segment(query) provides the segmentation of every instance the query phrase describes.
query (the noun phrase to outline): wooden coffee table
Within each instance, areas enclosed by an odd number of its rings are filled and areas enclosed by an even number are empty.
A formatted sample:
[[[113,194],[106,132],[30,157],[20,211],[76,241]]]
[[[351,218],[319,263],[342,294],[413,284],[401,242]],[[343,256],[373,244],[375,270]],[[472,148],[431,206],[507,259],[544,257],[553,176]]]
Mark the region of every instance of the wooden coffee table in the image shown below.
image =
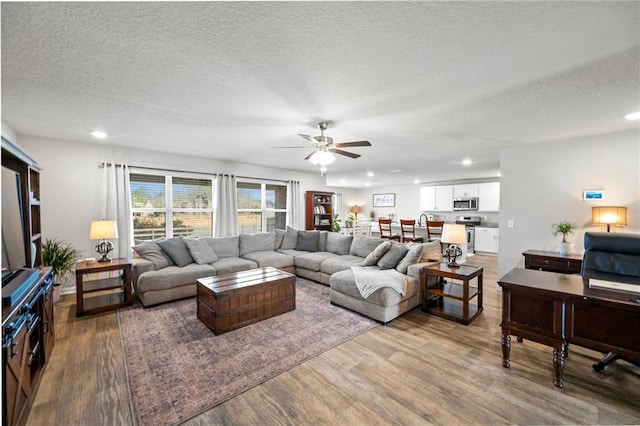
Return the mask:
[[[295,275],[269,267],[210,277],[197,279],[197,317],[217,335],[290,311],[295,310]]]

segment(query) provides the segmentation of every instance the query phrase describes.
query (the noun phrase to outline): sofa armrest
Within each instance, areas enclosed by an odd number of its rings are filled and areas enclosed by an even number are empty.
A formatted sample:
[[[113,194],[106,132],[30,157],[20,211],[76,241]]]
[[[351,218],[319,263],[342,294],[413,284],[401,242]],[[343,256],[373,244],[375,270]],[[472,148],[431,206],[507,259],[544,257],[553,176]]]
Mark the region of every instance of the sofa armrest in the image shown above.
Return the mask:
[[[132,281],[134,285],[137,284],[138,279],[140,275],[146,272],[154,270],[154,266],[152,262],[142,258],[132,258]]]
[[[407,271],[407,275],[416,279],[420,282],[420,272],[423,267],[437,265],[441,262],[439,261],[429,261],[427,262],[423,262],[410,265],[409,266]]]

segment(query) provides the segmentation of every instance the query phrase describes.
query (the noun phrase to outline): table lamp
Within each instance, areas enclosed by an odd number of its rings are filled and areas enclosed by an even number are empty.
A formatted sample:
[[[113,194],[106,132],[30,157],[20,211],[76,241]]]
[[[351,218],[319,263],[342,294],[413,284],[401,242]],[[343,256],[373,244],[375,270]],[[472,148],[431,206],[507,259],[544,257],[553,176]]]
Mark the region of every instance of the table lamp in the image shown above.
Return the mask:
[[[627,207],[611,206],[594,206],[592,209],[592,225],[607,225],[607,232],[610,232],[610,225],[621,226],[627,226]]]
[[[101,242],[97,244],[95,248],[96,252],[103,256],[97,261],[102,262],[108,262],[112,260],[108,256],[109,252],[113,250],[114,245],[106,239],[118,238],[117,226],[115,221],[101,220],[99,221],[92,221],[90,229],[90,239],[95,240],[101,240]]]
[[[445,251],[448,261],[447,262],[447,266],[452,267],[458,267],[461,265],[457,263],[458,258],[462,255],[462,250],[459,246],[467,243],[467,237],[465,225],[459,224],[444,224],[442,229],[441,242],[445,244],[449,244],[448,248]]]
[[[351,207],[350,211],[355,214],[355,219],[357,222],[357,215],[361,210],[361,208],[357,205],[355,205]]]

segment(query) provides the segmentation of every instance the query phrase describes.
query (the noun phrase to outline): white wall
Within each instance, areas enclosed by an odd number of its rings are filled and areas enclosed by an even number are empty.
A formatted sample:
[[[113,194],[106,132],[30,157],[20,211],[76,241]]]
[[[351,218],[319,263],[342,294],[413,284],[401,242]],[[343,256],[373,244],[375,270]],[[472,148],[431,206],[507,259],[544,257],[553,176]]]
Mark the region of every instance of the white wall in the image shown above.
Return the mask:
[[[557,251],[561,236],[553,237],[551,227],[553,223],[566,219],[577,224],[580,230],[570,237],[575,244],[575,253],[580,254],[584,251],[583,240],[585,231],[606,232],[606,228],[591,225],[591,207],[595,205],[607,205],[626,206],[628,210],[628,228],[612,228],[612,232],[640,232],[640,130],[549,143],[536,143],[501,151],[500,251],[498,262],[499,277],[523,262],[522,252],[528,249]],[[582,192],[586,189],[604,189],[605,199],[599,202],[587,202],[582,200]],[[514,220],[515,228],[506,228],[507,220]]]
[[[88,239],[90,222],[100,218],[102,170],[98,168],[98,164],[103,161],[125,163],[131,166],[136,166],[210,173],[230,173],[240,176],[279,180],[300,180],[302,191],[310,190],[334,191],[325,185],[325,178],[318,173],[308,173],[214,160],[205,158],[130,149],[95,143],[91,144],[54,140],[18,135],[21,144],[38,162],[42,169],[41,176],[42,226],[43,238],[58,237],[62,240],[72,244],[81,251],[83,257],[95,257],[94,243]],[[300,228],[304,227],[304,213],[302,214]],[[304,199],[299,207],[304,212]],[[351,191],[339,191],[347,194]]]

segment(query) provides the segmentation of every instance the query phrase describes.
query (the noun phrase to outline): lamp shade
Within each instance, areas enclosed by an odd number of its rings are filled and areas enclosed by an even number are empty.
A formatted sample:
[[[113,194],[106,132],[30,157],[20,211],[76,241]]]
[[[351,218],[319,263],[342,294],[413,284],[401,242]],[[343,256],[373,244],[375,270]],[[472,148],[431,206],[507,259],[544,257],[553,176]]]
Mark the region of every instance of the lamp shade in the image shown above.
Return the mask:
[[[461,224],[444,224],[442,229],[441,242],[451,244],[465,244],[467,241],[467,236],[466,232],[465,225]]]
[[[101,239],[105,239],[118,238],[118,233],[116,223],[115,221],[102,220],[100,221],[92,221],[90,229],[90,239],[95,240]]]
[[[607,206],[594,206],[592,209],[592,225],[610,225],[627,226],[627,207]]]
[[[358,205],[355,205],[351,207],[350,211],[355,214],[360,213],[361,209]]]
[[[309,158],[310,162],[315,165],[319,165],[324,166],[328,165],[332,163],[336,160],[335,156],[329,152],[323,150],[319,150],[315,152]]]

